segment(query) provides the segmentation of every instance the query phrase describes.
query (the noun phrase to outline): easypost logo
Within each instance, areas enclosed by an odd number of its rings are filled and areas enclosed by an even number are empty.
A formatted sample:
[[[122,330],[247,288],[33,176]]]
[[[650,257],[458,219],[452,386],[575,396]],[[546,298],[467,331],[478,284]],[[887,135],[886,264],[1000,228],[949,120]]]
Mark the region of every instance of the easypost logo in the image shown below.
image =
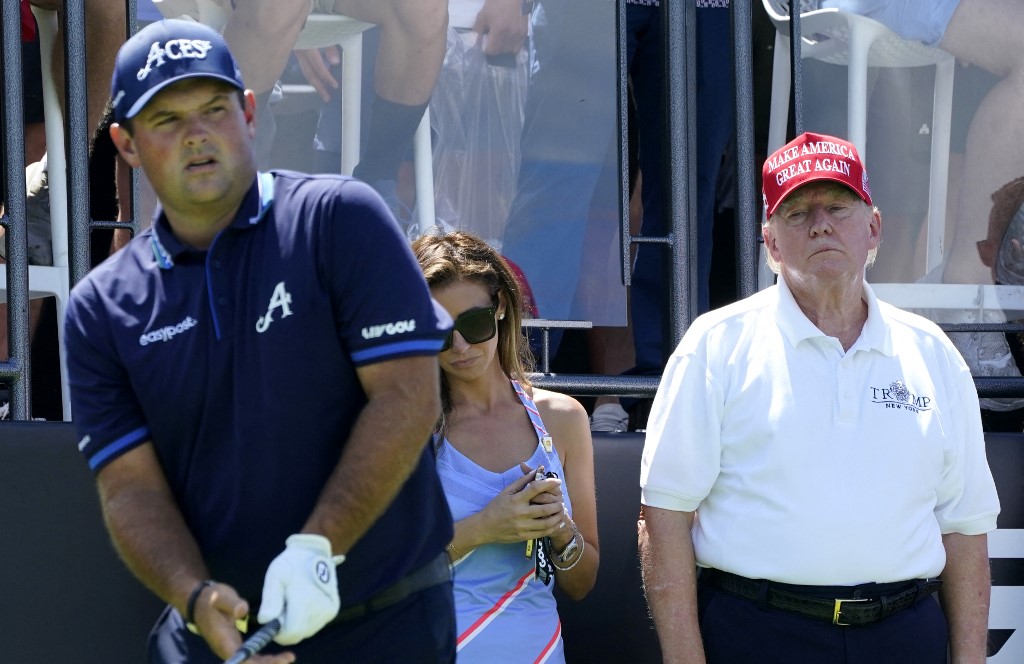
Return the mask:
[[[145,333],[139,337],[139,342],[140,346],[144,346],[158,342],[166,342],[171,340],[176,336],[185,332],[196,326],[199,321],[189,316],[176,325],[167,326]]]

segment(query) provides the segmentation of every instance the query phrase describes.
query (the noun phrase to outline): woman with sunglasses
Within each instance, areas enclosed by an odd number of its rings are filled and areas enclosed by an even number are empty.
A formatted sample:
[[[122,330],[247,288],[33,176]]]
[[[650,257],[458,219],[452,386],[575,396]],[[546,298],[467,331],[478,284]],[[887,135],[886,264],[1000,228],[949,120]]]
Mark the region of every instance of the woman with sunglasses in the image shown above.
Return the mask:
[[[526,375],[533,361],[520,326],[522,306],[521,289],[506,262],[486,243],[466,232],[423,236],[412,244],[433,296],[456,321],[439,357],[441,368],[442,413],[434,438],[438,470],[455,524],[455,536],[447,548],[454,567],[458,658],[460,662],[564,662],[560,623],[552,590],[555,582],[566,596],[579,600],[587,594],[595,582],[599,560],[592,446],[588,418],[582,406],[569,396],[531,387]]]

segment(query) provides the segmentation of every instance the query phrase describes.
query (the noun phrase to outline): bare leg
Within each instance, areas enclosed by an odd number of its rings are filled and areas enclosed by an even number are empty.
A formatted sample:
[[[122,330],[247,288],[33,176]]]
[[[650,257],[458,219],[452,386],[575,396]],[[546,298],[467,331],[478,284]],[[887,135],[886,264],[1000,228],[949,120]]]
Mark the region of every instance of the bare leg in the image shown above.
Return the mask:
[[[980,260],[976,243],[986,238],[993,193],[1007,183],[1024,174],[1024,153],[1017,148],[1024,143],[1024,116],[1019,112],[1024,103],[1024,51],[1020,47],[1020,37],[1024,32],[1024,6],[1016,0],[962,0],[951,20],[940,46],[957,57],[1003,77],[982,101],[973,119],[968,132],[964,171],[956,217],[955,228],[943,280],[949,283],[991,283],[990,271]]]
[[[271,90],[283,71],[310,9],[310,0],[239,0],[225,25],[224,36],[242,71],[243,79],[248,87],[258,94]]]
[[[124,41],[126,20],[125,3],[120,0],[102,0],[85,2],[85,30],[88,65],[86,70],[88,104],[87,117],[90,132],[98,126],[110,94],[110,83],[114,60],[118,49]],[[59,91],[64,91],[64,60],[62,39],[55,40],[51,74]],[[59,25],[64,26],[64,4],[62,0],[30,0],[33,5],[59,13]]]
[[[375,67],[375,92],[385,100],[410,106],[425,104],[429,99],[441,68],[446,44],[447,4],[444,0],[336,0],[334,6],[335,13],[377,24],[380,28],[380,45]]]
[[[30,164],[41,160],[46,151],[45,132],[45,126],[43,122],[32,123],[25,126],[25,163]]]

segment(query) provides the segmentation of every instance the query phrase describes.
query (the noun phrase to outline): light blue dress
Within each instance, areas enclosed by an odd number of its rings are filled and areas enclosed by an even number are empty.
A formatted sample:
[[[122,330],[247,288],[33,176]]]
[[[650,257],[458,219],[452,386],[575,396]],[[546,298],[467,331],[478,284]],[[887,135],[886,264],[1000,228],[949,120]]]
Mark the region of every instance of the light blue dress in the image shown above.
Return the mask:
[[[511,544],[489,544],[478,547],[454,564],[454,588],[457,628],[457,658],[460,664],[474,663],[564,662],[561,627],[553,594],[554,578],[549,586],[534,577],[534,558],[525,556],[525,542]],[[437,456],[437,467],[453,518],[457,522],[483,509],[499,492],[523,475],[518,465],[498,474],[481,467],[445,441]],[[537,448],[526,462],[532,469],[541,465],[564,479],[563,468],[534,403],[517,382],[511,381],[537,432]],[[567,488],[562,485],[566,508],[572,513]]]

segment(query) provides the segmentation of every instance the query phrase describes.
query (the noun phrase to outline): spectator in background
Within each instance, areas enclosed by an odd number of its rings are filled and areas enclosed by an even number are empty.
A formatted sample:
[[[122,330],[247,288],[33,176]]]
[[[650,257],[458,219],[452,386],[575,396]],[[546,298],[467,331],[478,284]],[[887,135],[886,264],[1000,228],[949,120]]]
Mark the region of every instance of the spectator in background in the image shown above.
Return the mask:
[[[1016,0],[938,0],[928,3],[900,0],[885,2],[878,0],[823,0],[822,6],[864,15],[882,22],[902,37],[942,48],[960,60],[975,65],[1000,78],[981,100],[968,129],[952,234],[940,273],[925,278],[930,281],[973,284],[991,283],[992,274],[986,263],[995,253],[994,239],[986,234],[994,193],[1007,183],[1024,174],[1024,153],[1017,147],[1024,142],[1024,118],[1018,110],[1024,102],[1024,55],[1019,42],[1024,30],[1024,5]],[[976,376],[1021,376],[1021,368],[1003,332],[969,332],[950,335]],[[1005,315],[997,309],[944,311],[934,316],[939,323],[1004,323]],[[1024,415],[1024,400],[983,398],[982,407],[1018,423]]]
[[[445,0],[267,0],[237,0],[230,9],[226,7],[226,0],[209,0],[220,5],[224,36],[237,56],[243,75],[258,95],[258,153],[263,164],[267,161],[274,133],[271,103],[275,85],[284,70],[309,13],[336,14],[378,25],[380,29],[380,47],[377,54],[368,138],[362,147],[362,155],[354,175],[372,185],[393,204],[398,167],[426,108],[443,59],[447,21]],[[327,66],[341,61],[337,50],[332,48],[325,55],[315,50],[298,52],[302,69],[309,81],[326,100],[340,85]],[[165,16],[201,16],[195,0],[155,0]]]
[[[1016,0],[936,0],[927,4],[910,0],[823,0],[821,6],[864,15],[884,23],[902,37],[942,48],[957,58],[1001,77],[981,103],[970,125],[955,225],[955,233],[943,271],[943,281],[947,283],[988,283],[992,277],[979,257],[992,204],[991,196],[1000,187],[1024,173],[1024,154],[1017,147],[1024,142],[1024,117],[1017,111],[1024,102],[1024,54],[1020,47],[1020,37],[1024,32],[1024,6]]]
[[[40,160],[45,152],[45,140],[42,89],[41,63],[39,49],[39,42],[35,19],[31,11],[31,6],[28,0],[21,0],[22,64],[23,105],[25,132],[25,163],[30,164]]]
[[[21,9],[26,158],[26,223],[29,265],[53,265],[49,192],[42,90],[43,75],[52,77],[56,91],[64,104],[65,80],[64,51],[61,31],[66,24],[65,5],[62,0],[21,0]],[[90,136],[100,125],[109,96],[110,79],[115,55],[125,36],[126,22],[125,2],[118,0],[103,2],[84,2],[87,104],[86,113]],[[50,72],[42,72],[37,26],[31,10],[32,6],[56,13],[58,30],[54,40]],[[9,358],[7,303],[0,305],[0,361]],[[42,312],[43,300],[35,299],[30,302],[30,337],[34,337]],[[7,248],[6,229],[0,226],[0,264],[6,262]],[[8,416],[6,388],[0,383],[0,420]],[[124,241],[126,232],[118,230],[117,238]],[[109,175],[112,182],[116,175],[112,170]]]
[[[110,76],[116,51],[124,40],[126,23],[125,5],[122,1],[106,2],[87,2],[84,6],[86,44],[85,49],[88,60],[87,75],[87,125],[91,133],[99,126],[109,97]],[[29,246],[29,262],[34,265],[53,265],[50,231],[50,216],[46,158],[42,156],[28,166],[26,173]],[[38,60],[30,51],[25,72],[27,96],[26,111],[33,114],[25,119],[34,121],[28,129],[29,139],[26,146],[32,150],[28,157],[39,157],[39,146],[46,144],[42,135],[41,78],[43,74],[38,67]],[[23,37],[34,38],[34,25],[25,9],[30,5],[57,13],[58,31],[66,23],[64,3],[59,0],[29,0],[22,2]],[[59,31],[54,41],[49,75],[63,101],[64,86],[64,57],[63,40]],[[0,258],[5,256],[6,244],[3,240],[4,231],[0,227]]]
[[[716,185],[724,152],[733,134],[734,98],[729,0],[696,0],[696,112],[697,162],[696,166],[697,252],[697,313],[709,311]],[[629,5],[631,26],[634,14],[651,28],[630,36],[630,45],[637,43],[637,62],[630,69],[640,128],[640,166],[643,177],[643,216],[642,235],[666,235],[672,226],[662,211],[667,184],[662,169],[665,130],[662,90],[664,85],[661,10],[657,1],[636,0],[636,6]],[[670,351],[668,253],[663,245],[642,244],[637,247],[630,298],[636,365],[632,373],[643,375],[660,375]]]
[[[518,164],[518,144],[522,122],[521,95],[525,95],[526,53],[519,55],[529,30],[522,0],[448,0],[448,41],[430,102],[436,217],[445,224],[476,233],[499,248]],[[341,60],[336,47],[313,51],[296,51],[301,67],[326,102],[320,111],[314,142],[320,171],[335,172],[341,167],[341,97],[332,89],[337,87]],[[415,209],[416,197],[410,150],[406,150],[398,167],[395,184],[388,183],[389,203],[411,240],[428,229],[420,229]],[[364,53],[379,53],[379,37],[376,30],[366,31],[363,40]],[[375,83],[376,74],[364,75],[364,89]],[[503,150],[506,141],[515,143],[514,151]],[[373,64],[373,58],[364,63],[364,69]]]
[[[614,48],[615,4],[608,0],[540,0],[533,4],[530,70],[521,143],[521,159],[516,188],[502,242],[502,253],[521,267],[534,292],[541,318],[560,320],[576,318],[595,320],[593,313],[579,305],[588,285],[584,260],[591,260],[590,276],[607,273],[607,261],[603,256],[613,244],[617,229],[618,194],[615,131],[617,81]],[[588,231],[602,234],[602,257],[585,252]],[[560,340],[559,329],[552,332],[552,352],[556,351]],[[600,296],[605,304],[613,294],[600,290]],[[624,304],[623,292],[616,297]]]

